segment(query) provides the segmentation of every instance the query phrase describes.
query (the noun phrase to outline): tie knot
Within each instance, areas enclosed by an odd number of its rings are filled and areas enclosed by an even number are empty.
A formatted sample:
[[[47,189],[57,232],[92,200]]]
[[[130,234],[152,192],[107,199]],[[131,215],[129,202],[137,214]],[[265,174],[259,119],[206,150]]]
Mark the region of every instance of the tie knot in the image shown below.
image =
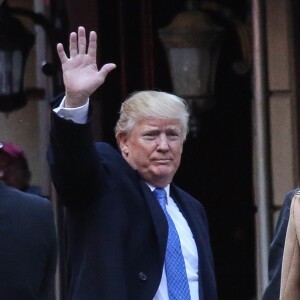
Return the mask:
[[[166,195],[167,197],[165,189],[161,188],[155,188],[153,191],[153,193],[155,197],[159,202],[161,206],[165,207],[166,205]]]

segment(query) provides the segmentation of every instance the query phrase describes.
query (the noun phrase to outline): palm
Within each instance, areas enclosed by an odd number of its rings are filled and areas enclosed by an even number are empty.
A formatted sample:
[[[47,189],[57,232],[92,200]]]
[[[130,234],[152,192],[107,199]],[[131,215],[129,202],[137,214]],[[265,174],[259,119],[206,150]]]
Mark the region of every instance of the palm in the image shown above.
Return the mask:
[[[103,83],[104,79],[100,77],[98,72],[97,65],[89,55],[79,55],[70,59],[62,65],[63,73],[63,77],[66,90],[72,93],[76,93],[80,92],[88,95],[92,93]]]
[[[62,44],[57,44],[57,51],[62,64],[63,78],[67,96],[70,101],[71,106],[78,106],[83,104],[87,99],[97,88],[103,84],[108,73],[115,68],[115,64],[105,64],[99,71],[96,63],[97,41],[97,36],[95,32],[91,32],[90,34],[88,46],[87,45],[85,30],[83,27],[78,27],[78,35],[73,32],[70,36],[70,44],[69,48],[70,52],[70,56],[68,57],[65,52]]]

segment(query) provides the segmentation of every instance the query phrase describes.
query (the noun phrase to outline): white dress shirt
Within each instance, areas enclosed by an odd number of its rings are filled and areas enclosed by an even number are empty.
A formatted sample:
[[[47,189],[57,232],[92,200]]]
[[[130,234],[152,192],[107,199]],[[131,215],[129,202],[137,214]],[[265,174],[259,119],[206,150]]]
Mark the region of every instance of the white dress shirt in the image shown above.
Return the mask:
[[[181,245],[186,268],[189,286],[192,300],[199,300],[198,289],[198,254],[196,245],[191,231],[185,219],[174,201],[169,194],[170,187],[169,185],[165,188],[167,195],[167,203],[166,208],[175,225],[176,229],[178,233]],[[76,123],[82,124],[86,123],[88,111],[89,102],[80,107],[74,108],[65,108],[64,105],[65,97],[61,102],[60,106],[54,109],[58,116],[63,118],[72,120]],[[164,265],[163,269],[161,281],[155,296],[152,300],[169,300],[168,294],[166,273]],[[155,188],[155,187],[147,183],[152,192]]]

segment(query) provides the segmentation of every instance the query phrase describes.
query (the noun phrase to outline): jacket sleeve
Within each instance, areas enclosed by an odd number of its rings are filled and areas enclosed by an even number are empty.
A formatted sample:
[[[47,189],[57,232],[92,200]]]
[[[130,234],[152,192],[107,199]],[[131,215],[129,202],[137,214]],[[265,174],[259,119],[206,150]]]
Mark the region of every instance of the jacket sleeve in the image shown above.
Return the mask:
[[[269,264],[268,268],[269,276],[269,283],[265,290],[263,297],[263,300],[275,300],[279,299],[280,293],[280,286],[282,265],[283,253],[285,240],[289,218],[290,212],[291,201],[294,195],[297,190],[293,190],[288,192],[285,198],[284,203],[281,209],[275,230],[273,240],[270,246],[269,255]]]
[[[99,187],[99,166],[100,168],[99,157],[93,139],[92,130],[90,120],[85,124],[78,124],[66,119],[61,118],[54,113],[51,116],[50,140],[50,144],[47,155],[53,183],[60,198],[66,205],[72,205],[81,206],[86,199],[90,199],[95,196]]]

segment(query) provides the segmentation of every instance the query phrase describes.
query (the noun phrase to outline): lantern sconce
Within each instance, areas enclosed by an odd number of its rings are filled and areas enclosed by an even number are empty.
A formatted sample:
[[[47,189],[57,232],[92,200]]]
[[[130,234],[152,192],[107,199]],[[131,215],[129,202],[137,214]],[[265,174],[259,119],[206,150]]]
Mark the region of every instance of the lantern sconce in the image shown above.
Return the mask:
[[[198,126],[195,114],[206,111],[214,107],[215,103],[215,80],[220,50],[226,29],[220,26],[215,20],[213,16],[216,15],[220,16],[233,24],[241,43],[243,58],[244,60],[234,63],[233,67],[236,72],[240,74],[246,73],[250,69],[251,51],[251,44],[248,32],[243,24],[235,19],[232,15],[229,10],[211,1],[205,1],[201,3],[195,0],[186,0],[186,10],[178,14],[168,26],[159,30],[159,36],[166,52],[174,93],[187,100],[192,112],[191,121],[191,129],[192,135],[197,136]]]
[[[35,99],[41,99],[45,92],[41,89],[35,88],[31,88],[24,90],[23,81],[24,83],[24,73],[27,59],[30,51],[34,44],[35,40],[34,34],[26,28],[18,18],[14,17],[14,15],[19,15],[31,19],[34,23],[42,26],[50,40],[53,38],[53,29],[51,25],[43,15],[23,8],[13,7],[9,7],[6,1],[0,1],[0,8],[0,85],[0,111],[3,112],[8,113],[26,106],[28,96]],[[45,64],[42,69],[46,75],[54,75],[49,71],[49,64]]]

